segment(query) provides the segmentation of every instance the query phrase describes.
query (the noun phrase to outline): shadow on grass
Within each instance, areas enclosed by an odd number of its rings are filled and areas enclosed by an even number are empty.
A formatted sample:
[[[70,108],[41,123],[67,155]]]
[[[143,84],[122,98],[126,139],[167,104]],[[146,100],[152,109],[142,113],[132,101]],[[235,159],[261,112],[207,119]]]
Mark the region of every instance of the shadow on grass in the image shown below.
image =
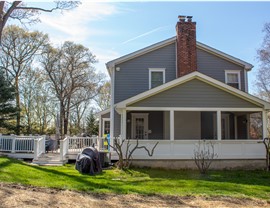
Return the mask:
[[[22,161],[14,159],[9,158],[5,156],[0,156],[0,159],[7,160],[4,162],[0,163],[0,170],[6,168],[4,167],[10,166],[10,165],[15,163],[18,164],[22,164]]]
[[[205,175],[200,174],[199,171],[193,170],[168,170],[162,169],[140,168],[133,168],[135,170],[148,175],[152,179],[156,179],[187,180],[207,181],[212,182],[223,182],[230,183],[247,185],[251,185],[270,186],[270,173],[262,170],[228,170],[210,171]]]

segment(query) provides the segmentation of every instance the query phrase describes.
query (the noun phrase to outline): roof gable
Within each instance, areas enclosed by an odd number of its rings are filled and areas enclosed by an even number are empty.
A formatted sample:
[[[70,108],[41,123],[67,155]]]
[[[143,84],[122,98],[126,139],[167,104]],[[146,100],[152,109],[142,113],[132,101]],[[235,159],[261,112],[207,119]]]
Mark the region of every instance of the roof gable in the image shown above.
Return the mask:
[[[137,95],[121,102],[116,104],[116,108],[124,108],[140,101],[155,95],[163,92],[167,90],[183,84],[191,80],[196,79],[200,80],[214,86],[215,87],[220,89],[221,90],[240,98],[256,105],[264,107],[266,109],[270,109],[270,104],[256,97],[239,90],[232,87],[214,79],[203,74],[199,72],[194,72],[189,74],[162,85]]]
[[[206,107],[211,108],[255,108],[262,107],[262,105],[257,105],[255,104],[240,98],[239,97],[220,89],[205,82],[197,78],[194,78],[182,84],[176,86],[137,102],[128,106],[132,107],[191,107],[202,108]]]
[[[116,65],[137,57],[166,46],[168,45],[176,42],[176,37],[173,37],[157,43],[144,48],[134,52],[118,58],[113,60],[106,63],[107,71],[108,69],[110,76],[111,74],[111,69]],[[199,49],[206,51],[221,58],[225,59],[231,62],[242,66],[247,70],[251,70],[254,66],[242,60],[227,54],[197,41],[196,44]]]

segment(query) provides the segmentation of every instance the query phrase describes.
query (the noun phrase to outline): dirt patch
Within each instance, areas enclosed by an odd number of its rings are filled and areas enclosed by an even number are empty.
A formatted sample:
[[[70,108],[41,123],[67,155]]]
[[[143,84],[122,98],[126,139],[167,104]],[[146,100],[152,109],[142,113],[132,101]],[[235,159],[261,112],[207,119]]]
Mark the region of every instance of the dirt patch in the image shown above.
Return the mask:
[[[67,208],[88,207],[93,207],[100,208],[98,207],[115,208],[113,207],[122,208],[139,208],[162,207],[220,207],[270,207],[270,204],[263,200],[247,199],[241,199],[229,197],[201,197],[187,196],[183,197],[177,196],[162,196],[160,195],[148,196],[132,194],[125,195],[107,194],[96,194],[82,193],[64,190],[29,187],[18,185],[0,183],[0,208],[27,207],[27,208],[38,207],[46,207],[59,208],[63,207]]]

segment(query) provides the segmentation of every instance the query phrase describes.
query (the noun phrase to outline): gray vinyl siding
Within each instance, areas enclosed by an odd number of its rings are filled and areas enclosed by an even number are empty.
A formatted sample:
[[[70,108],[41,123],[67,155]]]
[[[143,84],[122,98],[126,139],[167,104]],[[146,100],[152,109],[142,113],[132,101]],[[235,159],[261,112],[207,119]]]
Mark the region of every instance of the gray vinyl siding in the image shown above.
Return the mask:
[[[225,70],[240,70],[241,90],[245,92],[245,83],[244,68],[238,65],[221,58],[210,53],[202,50],[201,49],[197,49],[197,67],[198,71],[202,73],[215,79],[225,83]]]
[[[187,82],[148,98],[138,102],[129,106],[136,107],[217,107],[221,108],[221,107],[244,108],[248,108],[259,107],[254,104],[233,95],[210,85],[197,79],[192,80]]]
[[[135,58],[131,60],[127,61],[116,66],[116,67],[120,67],[120,71],[115,71],[115,97],[114,102],[117,103],[124,100],[134,96],[145,91],[149,90],[149,68],[165,68],[165,82],[168,82],[176,78],[176,68],[175,61],[176,57],[175,52],[175,43],[171,44],[156,50]]]
[[[101,118],[110,118],[110,112],[107,113],[102,115],[101,114]]]

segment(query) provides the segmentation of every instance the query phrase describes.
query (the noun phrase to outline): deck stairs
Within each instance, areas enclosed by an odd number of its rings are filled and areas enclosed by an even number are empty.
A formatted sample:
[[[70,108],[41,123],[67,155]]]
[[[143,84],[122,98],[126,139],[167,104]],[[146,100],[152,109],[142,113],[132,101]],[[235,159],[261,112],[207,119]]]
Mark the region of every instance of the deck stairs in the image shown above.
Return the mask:
[[[67,163],[68,161],[66,157],[63,161],[60,157],[60,153],[58,152],[49,152],[51,153],[46,153],[39,156],[37,160],[33,160],[32,163],[33,164],[37,165],[52,166],[61,166]]]

